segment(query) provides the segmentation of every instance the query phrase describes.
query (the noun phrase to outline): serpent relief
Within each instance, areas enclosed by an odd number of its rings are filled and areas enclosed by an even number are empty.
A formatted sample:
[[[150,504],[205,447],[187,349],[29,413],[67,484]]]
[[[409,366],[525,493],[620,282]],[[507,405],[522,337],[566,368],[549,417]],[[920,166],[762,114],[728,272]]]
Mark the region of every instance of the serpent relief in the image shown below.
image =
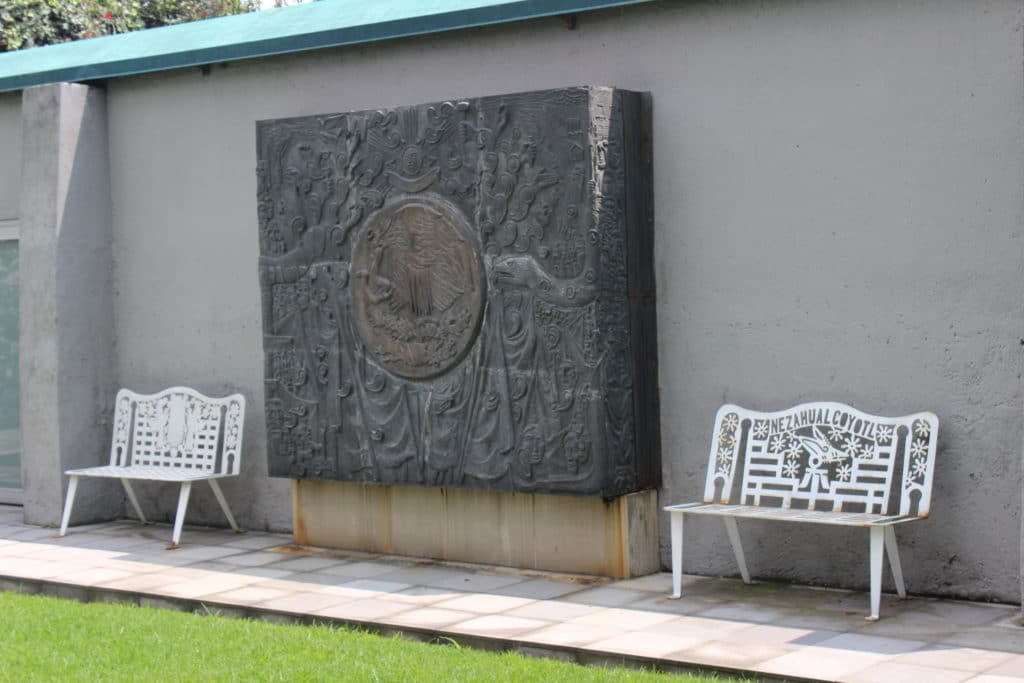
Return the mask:
[[[656,362],[653,303],[649,112],[644,95],[609,88],[581,87],[257,123],[257,176],[268,464],[273,476],[514,491],[612,496],[658,485]]]

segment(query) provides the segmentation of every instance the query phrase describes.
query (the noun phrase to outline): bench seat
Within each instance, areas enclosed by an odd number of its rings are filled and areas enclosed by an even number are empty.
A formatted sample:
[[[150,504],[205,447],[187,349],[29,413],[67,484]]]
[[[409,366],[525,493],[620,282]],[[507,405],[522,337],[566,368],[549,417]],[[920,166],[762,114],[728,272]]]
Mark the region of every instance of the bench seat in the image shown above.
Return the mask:
[[[897,524],[918,520],[920,517],[849,512],[835,512],[815,510],[754,507],[745,505],[692,503],[679,505],[667,506],[663,510],[670,512],[683,512],[690,514],[756,519],[863,527]]]
[[[206,480],[234,476],[230,474],[212,474],[208,472],[174,467],[152,466],[100,466],[96,467],[64,471],[67,476],[74,476],[139,480],[176,482]]]
[[[883,417],[860,412],[842,403],[806,403],[779,412],[758,412],[730,404],[722,406],[715,419],[703,501],[663,507],[670,514],[674,598],[681,597],[684,518],[687,514],[722,517],[744,583],[751,583],[738,529],[737,519],[807,523],[868,528],[870,532],[868,553],[871,593],[871,620],[878,620],[883,559],[887,555],[898,594],[906,597],[895,532],[896,525],[924,519],[929,515],[939,419],[929,411],[900,417]]]
[[[173,387],[148,396],[122,388],[115,399],[113,436],[108,465],[66,470],[69,480],[59,536],[66,534],[80,478],[115,478],[121,481],[130,502],[142,523],[147,521],[130,481],[180,482],[179,500],[172,535],[171,549],[178,547],[193,482],[207,480],[232,529],[240,531],[217,479],[239,475],[245,401],[241,393],[217,399],[208,397],[188,387]]]

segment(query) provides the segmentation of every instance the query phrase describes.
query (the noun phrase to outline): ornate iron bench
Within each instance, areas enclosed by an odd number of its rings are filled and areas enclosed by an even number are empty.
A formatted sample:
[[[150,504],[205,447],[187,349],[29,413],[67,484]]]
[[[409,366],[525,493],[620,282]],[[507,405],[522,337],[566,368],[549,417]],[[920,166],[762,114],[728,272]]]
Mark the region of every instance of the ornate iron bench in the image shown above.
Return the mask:
[[[866,527],[870,530],[869,557],[871,588],[871,620],[878,620],[883,558],[886,551],[899,596],[906,597],[894,526],[928,517],[935,459],[938,418],[929,412],[893,418],[865,414],[840,403],[806,403],[784,411],[769,413],[750,411],[735,405],[723,405],[716,416],[703,502],[665,506],[670,515],[674,598],[681,597],[681,585],[684,514],[721,516],[744,583],[751,583],[738,531],[737,518]],[[731,503],[736,473],[741,473],[738,501]]]
[[[193,481],[207,480],[232,529],[240,531],[216,479],[239,475],[245,401],[241,393],[219,398],[207,397],[187,387],[173,387],[152,395],[141,395],[123,388],[116,395],[110,465],[65,471],[70,478],[59,535],[66,535],[79,477],[117,478],[122,482],[128,497],[140,520],[148,523],[129,480],[177,482],[181,484],[177,511],[173,531],[171,548],[177,548]]]

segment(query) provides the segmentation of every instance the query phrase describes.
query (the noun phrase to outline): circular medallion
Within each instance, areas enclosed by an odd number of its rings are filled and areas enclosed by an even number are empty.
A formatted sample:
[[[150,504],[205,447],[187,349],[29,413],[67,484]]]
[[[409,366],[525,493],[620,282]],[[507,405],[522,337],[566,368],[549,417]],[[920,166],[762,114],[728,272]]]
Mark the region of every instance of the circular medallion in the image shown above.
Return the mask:
[[[443,373],[461,361],[472,345],[480,328],[485,298],[486,281],[478,240],[470,224],[458,209],[437,197],[420,196],[401,199],[387,205],[369,217],[354,248],[352,259],[352,301],[357,330],[377,361],[394,374],[411,379],[427,379]]]

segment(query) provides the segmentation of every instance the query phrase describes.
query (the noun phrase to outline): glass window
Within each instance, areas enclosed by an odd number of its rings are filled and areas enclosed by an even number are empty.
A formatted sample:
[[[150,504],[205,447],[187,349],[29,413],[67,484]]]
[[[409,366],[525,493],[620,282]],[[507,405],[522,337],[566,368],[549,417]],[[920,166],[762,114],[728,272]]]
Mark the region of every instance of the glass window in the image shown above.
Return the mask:
[[[21,472],[19,414],[19,353],[18,348],[19,326],[18,259],[18,240],[2,240],[0,244],[0,488],[21,488]]]

